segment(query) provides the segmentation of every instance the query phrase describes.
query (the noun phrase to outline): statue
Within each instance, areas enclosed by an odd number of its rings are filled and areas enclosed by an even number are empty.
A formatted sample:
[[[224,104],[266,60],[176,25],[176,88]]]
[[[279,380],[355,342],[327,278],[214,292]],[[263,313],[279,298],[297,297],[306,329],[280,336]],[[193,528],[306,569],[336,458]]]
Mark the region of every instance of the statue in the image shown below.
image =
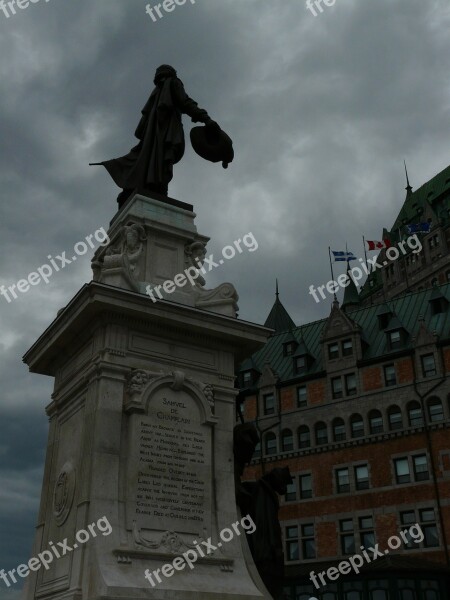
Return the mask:
[[[279,505],[278,495],[285,495],[287,491],[287,485],[293,482],[288,467],[274,469],[262,477],[255,483],[250,482],[243,484],[251,495],[252,500],[249,512],[256,526],[256,530],[249,538],[249,544],[256,567],[267,589],[275,600],[281,600],[283,596],[284,566],[284,559],[282,535],[278,517]]]
[[[162,65],[156,71],[154,79],[155,87],[142,111],[142,117],[134,134],[139,142],[128,154],[119,158],[91,164],[104,166],[114,181],[122,190],[117,199],[120,208],[134,191],[144,193],[149,192],[167,196],[169,183],[173,176],[173,165],[179,162],[184,155],[185,143],[182,121],[182,113],[190,116],[193,122],[203,123],[205,127],[195,127],[191,133],[191,140],[194,150],[202,157],[213,162],[221,161],[225,169],[233,159],[234,155],[231,140],[209,116],[206,110],[199,108],[197,103],[186,94],[184,87],[174,68],[169,65]]]

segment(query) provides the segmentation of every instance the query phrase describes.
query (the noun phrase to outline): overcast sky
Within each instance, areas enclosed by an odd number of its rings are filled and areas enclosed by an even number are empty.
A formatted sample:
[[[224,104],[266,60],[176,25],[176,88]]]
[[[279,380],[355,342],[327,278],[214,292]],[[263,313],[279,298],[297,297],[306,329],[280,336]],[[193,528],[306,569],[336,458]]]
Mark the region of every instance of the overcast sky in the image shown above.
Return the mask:
[[[145,12],[145,0],[43,0],[7,17],[0,10],[0,75],[3,89],[0,98],[1,259],[0,284],[12,285],[48,260],[108,223],[116,210],[117,189],[103,168],[88,167],[88,163],[126,154],[134,143],[133,133],[152,86],[154,70],[161,62],[174,65],[188,92],[234,140],[236,158],[228,170],[201,160],[188,144],[184,160],[176,168],[169,195],[194,205],[199,232],[211,237],[209,252],[216,252],[251,230],[259,243],[259,251],[238,256],[208,276],[208,287],[231,280],[240,295],[240,318],[263,323],[274,301],[275,278],[279,277],[281,298],[297,325],[329,315],[330,301],[316,304],[308,292],[309,284],[321,285],[329,280],[328,245],[363,256],[362,237],[379,240],[383,227],[391,227],[405,197],[404,158],[408,165],[411,183],[415,189],[450,164],[449,132],[450,12],[448,0],[338,0],[315,18],[301,0],[201,0],[178,7],[155,23]],[[29,560],[38,505],[47,432],[44,409],[52,390],[51,378],[28,374],[21,357],[82,285],[91,279],[90,254],[9,303],[0,295],[1,350],[0,527],[0,568],[12,568]],[[16,598],[18,586],[10,593],[0,580],[0,600]],[[192,124],[185,116],[186,133]]]

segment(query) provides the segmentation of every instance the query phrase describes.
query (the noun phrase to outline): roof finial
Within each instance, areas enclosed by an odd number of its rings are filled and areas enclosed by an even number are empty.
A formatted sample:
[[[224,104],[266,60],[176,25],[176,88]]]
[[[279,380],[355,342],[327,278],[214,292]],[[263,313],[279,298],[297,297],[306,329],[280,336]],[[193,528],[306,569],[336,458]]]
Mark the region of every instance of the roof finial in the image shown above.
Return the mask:
[[[276,279],[276,299],[280,298],[279,297],[279,292],[278,279]]]
[[[406,189],[408,197],[412,192],[412,188],[409,181],[408,173],[406,163],[406,161],[404,161],[405,170],[407,185]]]

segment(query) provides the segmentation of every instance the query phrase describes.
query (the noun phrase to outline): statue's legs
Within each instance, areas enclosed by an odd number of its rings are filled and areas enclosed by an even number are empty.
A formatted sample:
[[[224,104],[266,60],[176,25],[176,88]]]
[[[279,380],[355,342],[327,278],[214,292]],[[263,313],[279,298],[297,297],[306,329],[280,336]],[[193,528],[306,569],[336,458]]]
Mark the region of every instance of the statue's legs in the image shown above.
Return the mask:
[[[128,199],[133,193],[137,193],[141,194],[145,196],[147,192],[152,193],[156,193],[164,196],[168,195],[168,183],[160,183],[158,184],[146,184],[145,187],[135,190],[127,188],[125,189],[118,195],[117,200],[120,209],[125,203]]]

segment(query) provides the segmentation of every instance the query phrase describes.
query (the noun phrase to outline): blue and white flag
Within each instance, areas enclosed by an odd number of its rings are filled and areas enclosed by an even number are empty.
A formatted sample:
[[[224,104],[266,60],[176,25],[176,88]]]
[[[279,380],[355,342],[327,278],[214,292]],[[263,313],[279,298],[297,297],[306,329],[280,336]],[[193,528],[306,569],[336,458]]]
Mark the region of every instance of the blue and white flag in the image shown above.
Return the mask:
[[[425,223],[421,223],[411,224],[407,225],[408,233],[410,234],[422,232],[426,233],[430,231],[431,223]]]
[[[332,252],[334,256],[335,262],[341,262],[348,261],[357,260],[357,257],[352,253],[354,252],[342,251],[332,251]]]

